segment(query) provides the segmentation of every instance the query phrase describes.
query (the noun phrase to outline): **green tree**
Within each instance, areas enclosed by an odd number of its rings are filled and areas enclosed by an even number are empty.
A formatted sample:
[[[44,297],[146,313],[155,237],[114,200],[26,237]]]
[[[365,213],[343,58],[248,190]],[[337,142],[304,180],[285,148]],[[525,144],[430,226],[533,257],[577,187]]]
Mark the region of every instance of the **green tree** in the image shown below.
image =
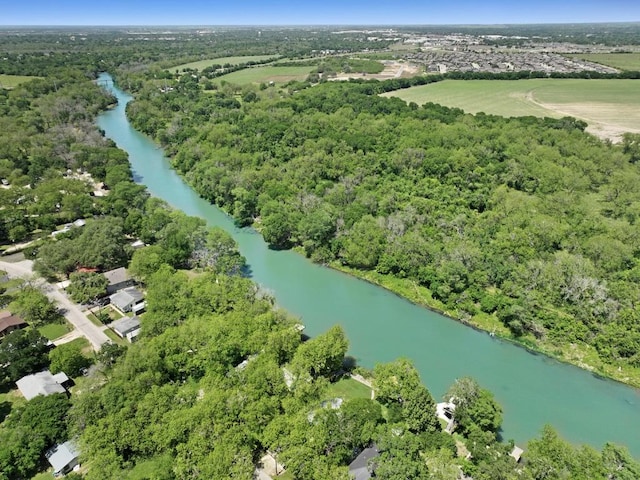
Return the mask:
[[[64,372],[71,377],[76,377],[80,375],[83,369],[87,368],[92,364],[92,360],[81,353],[82,347],[73,343],[66,343],[58,346],[49,352],[50,368],[52,373]]]
[[[371,269],[377,265],[381,255],[384,251],[386,243],[386,235],[384,229],[375,218],[369,215],[361,218],[352,228],[342,241],[342,248],[341,255],[345,263],[356,268]]]
[[[265,240],[271,247],[278,248],[287,248],[290,246],[292,233],[294,228],[294,225],[287,213],[281,211],[277,211],[262,217],[261,226],[261,232]]]
[[[342,369],[345,355],[348,348],[348,343],[343,330],[340,326],[335,325],[326,332],[311,339],[299,346],[292,360],[292,365],[296,371],[308,373],[314,378],[321,376],[327,377],[338,372]]]
[[[113,367],[119,358],[123,356],[126,352],[127,348],[125,346],[119,345],[115,343],[104,343],[96,355],[96,360],[106,367],[109,368]]]
[[[48,365],[48,340],[40,335],[36,330],[29,329],[27,330],[17,330],[4,337],[0,343],[0,365],[4,365],[3,370],[3,377],[0,381],[0,383],[14,382],[24,376],[40,371]]]
[[[128,270],[134,278],[142,282],[146,282],[149,277],[155,273],[163,262],[163,255],[162,248],[156,245],[152,245],[136,250],[133,254]]]
[[[24,406],[17,408],[5,422],[0,430],[0,475],[4,478],[30,478],[36,473],[45,451],[56,443],[66,440],[67,436],[66,416],[70,406],[70,402],[64,394],[53,394],[46,396],[38,396],[27,402]]]
[[[406,359],[400,359],[393,362],[382,364],[377,364],[374,370],[374,389],[377,401],[391,408],[400,407],[403,420],[408,428],[414,432],[433,431],[439,429],[439,424],[436,416],[435,403],[430,393],[421,383],[418,372],[410,361]]]
[[[106,294],[106,288],[108,284],[107,278],[102,274],[90,272],[75,272],[70,275],[71,282],[67,290],[74,302],[84,304],[89,303]]]
[[[492,393],[486,389],[482,389],[476,381],[468,376],[463,378],[457,379],[444,396],[447,401],[452,400],[456,406],[454,417],[457,426],[463,434],[475,426],[482,430],[497,433],[502,421],[502,410],[499,404],[495,400]]]
[[[54,305],[44,293],[34,286],[28,284],[19,291],[14,300],[10,305],[10,309],[18,314],[33,326],[40,326],[58,320],[59,316]]]
[[[198,267],[207,269],[219,274],[230,275],[238,275],[245,264],[245,260],[237,249],[237,245],[231,236],[219,227],[208,229],[204,238],[196,238],[193,250],[191,254],[192,264]]]
[[[606,443],[602,451],[602,460],[606,478],[612,480],[631,480],[640,478],[640,463],[631,456],[627,448],[615,445],[610,443]]]

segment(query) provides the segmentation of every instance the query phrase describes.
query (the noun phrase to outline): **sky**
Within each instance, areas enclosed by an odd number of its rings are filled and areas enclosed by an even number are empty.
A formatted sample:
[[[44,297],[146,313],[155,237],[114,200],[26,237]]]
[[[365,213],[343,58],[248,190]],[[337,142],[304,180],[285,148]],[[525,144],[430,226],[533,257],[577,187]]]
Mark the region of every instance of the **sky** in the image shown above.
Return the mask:
[[[107,1],[73,0],[0,0],[0,25],[256,25],[397,25],[543,23],[627,22],[640,22],[640,0],[367,0],[216,0],[111,0]]]

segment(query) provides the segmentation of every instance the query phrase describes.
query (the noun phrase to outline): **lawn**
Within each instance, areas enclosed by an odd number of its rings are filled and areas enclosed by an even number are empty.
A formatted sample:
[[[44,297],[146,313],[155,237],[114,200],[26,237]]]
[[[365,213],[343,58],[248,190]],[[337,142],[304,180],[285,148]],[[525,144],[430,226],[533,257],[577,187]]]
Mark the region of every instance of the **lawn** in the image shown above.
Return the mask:
[[[239,56],[223,57],[192,62],[179,65],[170,68],[169,70],[173,71],[177,70],[182,72],[186,69],[196,69],[200,71],[214,64],[223,65],[227,64],[234,65],[250,62],[262,61],[270,59],[276,59],[278,56],[270,55],[254,55],[252,56]]]
[[[50,469],[45,472],[38,473],[38,474],[31,479],[32,480],[51,480],[53,477],[54,479],[52,469]]]
[[[30,76],[12,75],[0,74],[0,88],[9,89],[15,88],[17,86],[22,83],[27,82],[34,79],[41,78],[41,77]]]
[[[326,395],[327,399],[340,398],[346,401],[347,400],[358,398],[362,398],[371,399],[371,389],[365,385],[351,378],[344,378],[330,385]]]
[[[17,388],[4,393],[0,393],[0,424],[4,419],[4,415],[10,413],[10,409],[6,408],[3,404],[6,402],[10,404],[11,409],[18,407],[26,403],[26,399],[22,395]]]
[[[117,335],[114,331],[110,329],[107,329],[103,331],[107,336],[111,340],[115,343],[121,345],[128,345],[128,342],[122,338]]]
[[[480,80],[466,81],[450,80],[387,93],[383,96],[396,96],[406,101],[421,104],[431,102],[462,109],[470,113],[482,112],[504,116],[523,116],[554,117],[573,116],[587,122],[594,133],[603,132],[603,137],[613,138],[625,131],[640,132],[640,83],[634,80],[598,79],[590,80],[582,79],[533,79],[513,81],[491,80]]]
[[[37,329],[41,335],[52,341],[66,334],[72,330],[71,326],[65,321],[64,323],[53,323],[42,326]]]
[[[572,57],[608,66],[622,70],[631,71],[640,71],[640,53],[600,53],[598,54],[587,54],[573,55]]]
[[[317,67],[311,66],[283,66],[279,67],[273,66],[263,66],[259,67],[248,68],[227,74],[216,78],[214,82],[219,83],[223,81],[236,84],[267,83],[272,81],[275,83],[286,83],[292,80],[305,80],[311,71]]]

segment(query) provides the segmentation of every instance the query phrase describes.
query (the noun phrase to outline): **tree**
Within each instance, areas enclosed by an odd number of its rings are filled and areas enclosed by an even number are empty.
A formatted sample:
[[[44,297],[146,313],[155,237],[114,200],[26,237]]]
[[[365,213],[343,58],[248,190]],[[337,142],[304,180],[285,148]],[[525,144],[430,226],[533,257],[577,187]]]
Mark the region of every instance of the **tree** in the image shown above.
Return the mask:
[[[33,326],[37,327],[57,320],[59,316],[53,303],[49,300],[47,296],[37,288],[28,284],[23,287],[10,305],[10,309],[18,314]]]
[[[66,416],[70,406],[70,402],[64,394],[53,394],[46,396],[38,396],[26,403],[23,407],[17,408],[5,422],[0,430],[0,475],[4,478],[30,478],[36,473],[44,451],[56,443],[67,440]]]
[[[197,238],[191,255],[192,262],[195,266],[207,269],[219,274],[230,275],[236,275],[240,273],[245,264],[245,259],[238,251],[236,243],[230,235],[219,227],[208,229],[204,238]]]
[[[421,383],[418,372],[410,361],[406,359],[400,359],[393,362],[377,365],[374,369],[374,389],[377,400],[381,403],[391,408],[400,407],[403,420],[408,428],[415,432],[439,430],[439,424],[435,413],[436,406],[431,394]]]
[[[377,265],[386,245],[386,235],[384,230],[376,219],[369,215],[361,218],[352,228],[342,241],[342,250],[341,255],[346,264],[350,265],[356,268],[371,269]]]
[[[128,270],[134,278],[142,282],[146,282],[149,277],[155,273],[163,262],[162,257],[163,255],[161,246],[152,245],[136,250],[133,255]]]
[[[399,436],[389,432],[379,439],[378,446],[380,453],[379,457],[373,461],[371,467],[375,473],[375,478],[382,480],[404,480],[408,479],[425,480],[429,479],[429,472],[426,461],[421,456],[421,442],[417,436],[409,432]]]
[[[454,417],[457,425],[463,434],[475,426],[482,430],[497,433],[502,421],[502,410],[499,404],[495,400],[493,395],[490,391],[481,388],[477,382],[471,377],[465,377],[457,379],[444,396],[445,399],[454,403],[456,407]]]
[[[261,231],[265,241],[272,247],[277,249],[282,248],[288,248],[290,245],[292,232],[294,227],[294,225],[287,213],[281,211],[277,211],[262,217],[261,226],[262,226]]]
[[[13,382],[24,376],[40,371],[48,365],[48,340],[40,335],[36,330],[29,329],[27,330],[17,330],[12,332],[3,339],[0,343],[0,365],[4,365],[3,370],[4,374],[0,381],[0,383]]]
[[[82,347],[74,343],[68,343],[57,346],[49,353],[50,369],[52,373],[64,372],[71,377],[76,377],[80,375],[84,369],[89,367],[92,363],[91,359],[87,358],[81,353]]]
[[[348,348],[348,342],[345,336],[344,332],[340,326],[335,325],[325,333],[317,336],[300,345],[297,350],[292,361],[295,370],[308,373],[313,378],[321,376],[327,377],[338,372],[342,369],[345,355]]]
[[[602,460],[605,471],[606,478],[610,480],[634,480],[640,478],[640,463],[631,456],[627,448],[615,445],[610,443],[606,443],[602,451]]]
[[[85,304],[93,302],[98,298],[105,295],[108,282],[107,278],[102,274],[90,272],[75,272],[70,275],[71,282],[67,290],[74,302]]]
[[[105,367],[109,368],[113,367],[118,359],[119,358],[126,353],[127,349],[125,346],[122,346],[115,343],[106,343],[102,345],[102,346],[96,356],[97,361],[104,365]]]

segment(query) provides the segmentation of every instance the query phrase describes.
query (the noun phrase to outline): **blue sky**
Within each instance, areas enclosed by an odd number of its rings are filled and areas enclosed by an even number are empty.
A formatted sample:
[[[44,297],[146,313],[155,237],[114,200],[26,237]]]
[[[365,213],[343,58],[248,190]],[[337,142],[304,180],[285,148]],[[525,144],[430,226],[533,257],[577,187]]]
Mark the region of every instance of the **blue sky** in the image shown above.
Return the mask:
[[[640,21],[640,0],[634,0],[442,0],[296,0],[224,0],[111,0],[107,1],[73,0],[0,0],[0,25],[257,25],[366,24],[479,24],[512,23],[548,23]]]

